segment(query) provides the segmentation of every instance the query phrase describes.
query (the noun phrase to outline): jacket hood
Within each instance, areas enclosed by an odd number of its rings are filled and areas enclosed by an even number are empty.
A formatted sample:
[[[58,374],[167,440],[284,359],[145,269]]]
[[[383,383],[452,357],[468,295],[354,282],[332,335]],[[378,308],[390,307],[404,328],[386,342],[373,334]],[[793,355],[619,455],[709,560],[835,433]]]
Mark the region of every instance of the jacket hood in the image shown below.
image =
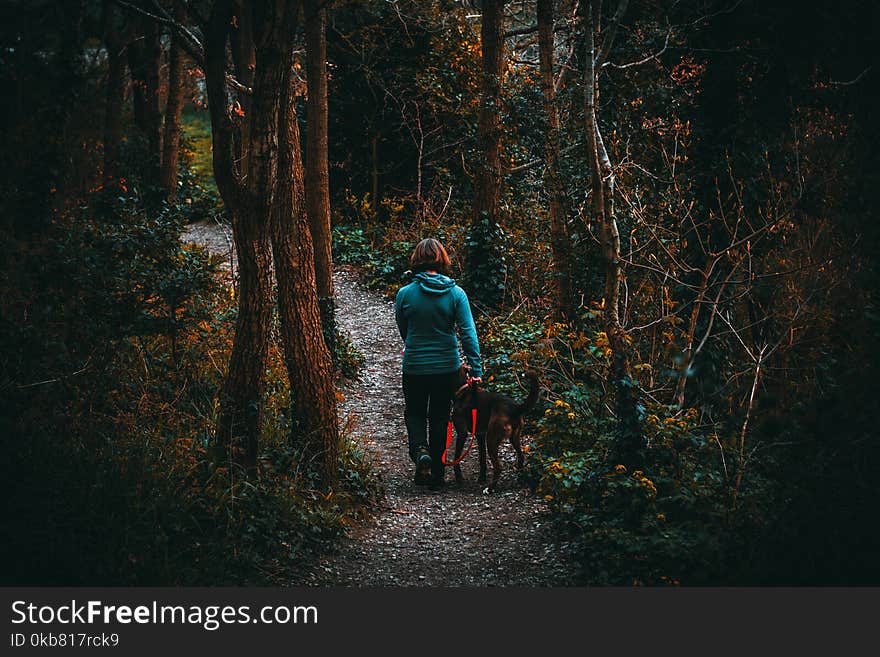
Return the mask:
[[[455,281],[447,276],[437,273],[420,272],[414,276],[414,282],[418,284],[423,291],[430,294],[441,295],[446,293],[455,286]]]

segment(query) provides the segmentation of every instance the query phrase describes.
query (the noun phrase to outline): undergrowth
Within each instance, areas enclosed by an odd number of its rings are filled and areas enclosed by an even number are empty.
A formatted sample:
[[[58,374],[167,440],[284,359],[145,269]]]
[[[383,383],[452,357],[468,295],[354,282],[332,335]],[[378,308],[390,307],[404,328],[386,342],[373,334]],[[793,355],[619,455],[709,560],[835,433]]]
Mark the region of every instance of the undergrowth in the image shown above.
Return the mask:
[[[148,202],[136,180],[127,180],[95,192],[74,207],[59,210],[41,250],[7,239],[3,245],[10,256],[2,278],[0,341],[5,346],[0,364],[0,431],[5,444],[1,469],[9,511],[3,517],[5,585],[173,585],[284,584],[295,580],[310,559],[380,498],[381,492],[361,449],[347,436],[342,437],[337,486],[329,495],[317,491],[315,474],[288,440],[290,398],[282,357],[273,345],[268,364],[263,451],[257,472],[247,473],[213,464],[208,456],[217,414],[216,399],[231,349],[236,309],[229,290],[218,281],[217,264],[202,248],[180,243],[179,236],[193,209],[212,203],[186,194],[176,205]],[[359,358],[349,343],[342,342],[349,370],[356,370]]]

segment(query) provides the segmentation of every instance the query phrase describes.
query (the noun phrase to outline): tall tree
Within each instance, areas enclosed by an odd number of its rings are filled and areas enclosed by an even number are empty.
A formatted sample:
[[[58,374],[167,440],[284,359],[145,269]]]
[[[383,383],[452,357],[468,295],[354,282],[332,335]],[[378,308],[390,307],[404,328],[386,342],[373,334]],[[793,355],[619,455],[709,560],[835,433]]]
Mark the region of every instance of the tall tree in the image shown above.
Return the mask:
[[[559,121],[554,80],[554,21],[553,0],[537,0],[537,20],[539,43],[539,61],[545,112],[546,116],[544,186],[548,201],[551,244],[553,259],[557,312],[563,318],[572,318],[574,314],[574,303],[570,275],[572,270],[571,245],[567,228],[568,202],[559,174],[560,136],[559,131]]]
[[[314,266],[324,337],[330,353],[334,353],[336,332],[332,261],[331,224],[329,186],[328,151],[328,114],[326,24],[325,2],[318,0],[305,0],[304,6],[305,20],[307,83],[308,87],[305,186],[305,195],[308,218],[314,250]]]
[[[620,250],[620,236],[614,212],[614,171],[602,138],[598,117],[599,73],[610,52],[615,34],[628,4],[628,0],[619,0],[616,11],[603,31],[603,40],[600,47],[596,48],[595,36],[599,26],[601,0],[590,0],[584,8],[582,25],[585,37],[583,76],[585,130],[593,214],[605,267],[604,309],[603,316],[605,328],[612,354],[611,374],[615,390],[615,411],[619,424],[618,452],[621,459],[632,465],[639,463],[643,449],[643,441],[639,426],[635,385],[631,375],[629,356],[629,340],[620,318],[620,289],[623,275]]]
[[[237,127],[233,117],[242,114],[241,105],[227,97],[226,45],[230,37],[234,4],[227,0],[218,0],[214,7],[208,31],[206,74],[214,135],[214,165],[218,186],[233,219],[233,235],[239,261],[239,307],[234,344],[226,382],[221,394],[221,415],[217,430],[218,444],[249,465],[254,465],[259,451],[267,350],[272,307],[270,252],[274,256],[282,343],[290,383],[294,422],[291,439],[302,442],[304,458],[320,462],[318,470],[324,487],[333,486],[338,452],[338,426],[330,354],[321,336],[321,320],[315,276],[315,256],[306,210],[303,169],[292,79],[292,40],[301,7],[299,0],[277,1],[267,0],[239,5],[239,11],[252,13],[249,18],[253,37],[253,86],[248,103],[246,157],[235,157]],[[241,161],[247,162],[246,175],[239,169]],[[244,56],[250,47],[239,42]]]
[[[503,244],[504,236],[500,221],[500,193],[502,180],[501,143],[501,95],[505,56],[505,47],[503,31],[503,16],[504,0],[485,0],[482,4],[481,39],[482,53],[482,67],[480,103],[477,130],[478,158],[474,183],[473,217],[469,235],[468,270],[473,297],[490,305],[498,305],[503,300],[506,275]]]
[[[303,454],[316,460],[323,487],[329,488],[335,480],[339,440],[331,355],[321,335],[322,324],[315,275],[317,248],[313,247],[306,207],[307,193],[304,189],[304,178],[289,52],[288,61],[280,90],[279,125],[279,157],[275,207],[272,216],[272,245],[275,264],[282,343],[290,384],[295,425],[292,429],[292,440],[302,443]]]
[[[181,117],[183,105],[184,79],[184,47],[181,42],[182,36],[172,33],[172,39],[169,53],[168,84],[161,163],[160,182],[170,200],[176,197],[179,154],[179,141],[181,129]],[[174,0],[173,12],[174,20],[183,25],[187,18],[187,0]]]
[[[271,121],[276,108],[272,98],[282,80],[276,71],[273,90],[273,76],[264,73],[259,81],[255,78],[251,112],[247,117],[249,133],[247,171],[240,169],[239,117],[227,92],[227,44],[233,17],[232,0],[217,0],[213,6],[207,29],[205,47],[206,62],[205,75],[212,124],[213,160],[215,179],[233,226],[233,237],[238,263],[238,309],[233,347],[225,382],[220,394],[220,415],[217,428],[217,442],[220,449],[229,450],[234,460],[252,465],[256,463],[262,426],[265,377],[272,308],[268,209],[273,194],[264,177],[274,168],[277,139]]]

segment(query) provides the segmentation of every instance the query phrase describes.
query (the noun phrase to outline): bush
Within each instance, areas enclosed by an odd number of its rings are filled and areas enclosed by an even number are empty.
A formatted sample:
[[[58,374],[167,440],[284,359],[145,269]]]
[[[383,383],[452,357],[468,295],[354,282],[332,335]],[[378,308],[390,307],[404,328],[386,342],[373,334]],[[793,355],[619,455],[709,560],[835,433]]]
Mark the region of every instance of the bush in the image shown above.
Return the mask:
[[[334,344],[335,346],[335,356],[334,360],[336,367],[340,374],[348,379],[352,379],[356,378],[365,365],[366,360],[363,354],[351,341],[348,336],[338,331]]]
[[[607,460],[614,447],[614,433],[604,433],[596,436],[588,450],[556,452],[547,448],[545,443],[559,444],[559,436],[555,429],[559,416],[571,417],[570,406],[560,400],[549,409],[541,425],[537,442],[541,473],[538,489],[581,546],[585,584],[641,585],[717,583],[724,580],[723,542],[727,507],[726,488],[711,447],[691,431],[693,412],[684,418],[666,417],[661,424],[663,436],[655,436],[642,469],[630,472],[624,465]]]

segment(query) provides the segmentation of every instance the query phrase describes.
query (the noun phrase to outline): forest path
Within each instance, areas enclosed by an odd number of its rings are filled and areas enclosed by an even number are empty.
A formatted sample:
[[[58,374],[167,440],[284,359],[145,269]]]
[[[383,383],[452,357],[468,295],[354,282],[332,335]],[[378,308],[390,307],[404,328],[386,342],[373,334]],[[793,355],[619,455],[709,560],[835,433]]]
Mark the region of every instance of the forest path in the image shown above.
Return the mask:
[[[366,363],[357,380],[340,382],[339,389],[344,397],[339,409],[341,420],[352,422],[354,438],[364,446],[385,486],[387,495],[373,517],[355,526],[331,554],[326,555],[290,583],[299,585],[340,586],[561,586],[573,584],[575,567],[565,545],[554,542],[552,524],[541,501],[518,484],[513,468],[514,456],[508,445],[502,451],[503,473],[499,492],[488,496],[476,482],[478,467],[476,448],[462,464],[465,482],[461,487],[455,486],[451,470],[447,472],[447,487],[438,493],[413,485],[413,465],[408,457],[401,380],[401,346],[391,301],[362,287],[352,269],[338,267],[334,277],[337,302],[337,318],[341,329],[364,355]],[[228,253],[228,243],[219,225],[207,223],[191,226],[185,239],[205,244],[213,252]]]

